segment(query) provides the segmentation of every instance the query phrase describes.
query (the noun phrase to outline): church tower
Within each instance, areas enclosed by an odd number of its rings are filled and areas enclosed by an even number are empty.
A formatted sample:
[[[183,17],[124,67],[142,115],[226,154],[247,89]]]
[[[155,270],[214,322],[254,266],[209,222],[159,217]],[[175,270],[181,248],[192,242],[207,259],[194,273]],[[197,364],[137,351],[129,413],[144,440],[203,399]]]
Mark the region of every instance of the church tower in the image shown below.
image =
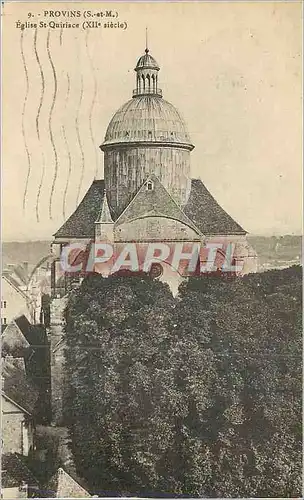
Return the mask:
[[[104,140],[100,147],[104,154],[104,179],[94,180],[78,207],[56,233],[53,243],[61,251],[64,246],[79,240],[88,247],[92,241],[110,241],[117,250],[130,242],[138,243],[142,248],[146,248],[150,243],[165,242],[173,248],[176,244],[199,243],[202,247],[219,240],[224,248],[232,244],[234,248],[233,259],[236,263],[243,263],[243,274],[255,271],[257,266],[256,253],[247,240],[247,232],[218,204],[201,179],[191,179],[190,164],[190,154],[194,147],[189,136],[185,122],[176,108],[163,98],[159,83],[159,66],[146,47],[143,55],[139,58],[135,68],[135,88],[131,99],[120,107],[111,120],[107,128]],[[162,279],[167,282],[172,273],[169,262],[162,263],[163,271]],[[171,282],[172,288],[177,287],[179,280],[187,276],[186,272],[179,276],[173,272],[176,283]],[[54,265],[52,283],[56,282]]]
[[[162,97],[162,91],[159,87],[158,79],[159,73],[159,66],[146,47],[144,54],[139,59],[135,68],[136,78],[136,87],[133,91],[133,97],[115,113],[107,129],[104,141],[100,147],[104,153],[104,177],[110,205],[116,213],[120,213],[131,200],[145,179],[151,174],[155,175],[180,207],[185,206],[188,200],[191,188],[190,165],[190,152],[194,147],[191,142],[186,125],[177,109]]]

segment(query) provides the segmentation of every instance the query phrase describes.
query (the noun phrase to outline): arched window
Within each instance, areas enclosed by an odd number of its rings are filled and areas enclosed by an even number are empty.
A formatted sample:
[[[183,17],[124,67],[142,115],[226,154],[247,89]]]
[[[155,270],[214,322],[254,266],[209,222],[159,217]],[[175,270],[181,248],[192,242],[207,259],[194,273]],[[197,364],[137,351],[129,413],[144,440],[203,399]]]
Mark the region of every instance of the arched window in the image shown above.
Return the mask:
[[[153,191],[154,187],[154,183],[150,180],[148,182],[147,180],[146,186],[146,190],[149,191]]]
[[[150,76],[151,75],[147,74],[147,80],[148,88],[148,92],[152,91],[151,90],[150,81]]]
[[[155,80],[155,76],[153,73],[152,77],[152,81],[153,93],[157,92],[156,91]]]

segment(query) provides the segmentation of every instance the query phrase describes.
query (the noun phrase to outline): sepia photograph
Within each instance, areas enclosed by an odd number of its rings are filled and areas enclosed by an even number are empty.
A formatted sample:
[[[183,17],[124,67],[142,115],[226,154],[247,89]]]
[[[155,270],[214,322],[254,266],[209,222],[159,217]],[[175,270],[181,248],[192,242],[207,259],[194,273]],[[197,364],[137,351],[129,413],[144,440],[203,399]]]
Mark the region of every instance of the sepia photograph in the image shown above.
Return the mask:
[[[299,1],[165,1],[53,2],[3,1],[1,7],[2,29],[2,212],[1,349],[2,402],[1,498],[135,498],[139,499],[188,498],[303,498],[302,429],[302,197],[302,56],[303,3]]]

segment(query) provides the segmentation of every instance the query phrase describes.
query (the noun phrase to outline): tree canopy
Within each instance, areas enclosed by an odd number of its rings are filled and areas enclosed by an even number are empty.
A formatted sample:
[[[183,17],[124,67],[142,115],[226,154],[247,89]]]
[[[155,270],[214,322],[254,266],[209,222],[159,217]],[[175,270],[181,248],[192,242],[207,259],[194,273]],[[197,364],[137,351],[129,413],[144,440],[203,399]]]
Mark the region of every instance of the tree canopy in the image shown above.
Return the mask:
[[[86,277],[80,288],[71,294],[66,311],[66,366],[68,384],[66,390],[66,423],[70,431],[73,453],[79,474],[87,480],[94,494],[116,494],[212,497],[235,497],[300,496],[301,462],[301,268],[296,266],[285,270],[265,272],[244,277],[204,276],[190,279],[181,285],[178,298],[174,299],[167,285],[146,275],[113,276],[106,278],[93,274]]]

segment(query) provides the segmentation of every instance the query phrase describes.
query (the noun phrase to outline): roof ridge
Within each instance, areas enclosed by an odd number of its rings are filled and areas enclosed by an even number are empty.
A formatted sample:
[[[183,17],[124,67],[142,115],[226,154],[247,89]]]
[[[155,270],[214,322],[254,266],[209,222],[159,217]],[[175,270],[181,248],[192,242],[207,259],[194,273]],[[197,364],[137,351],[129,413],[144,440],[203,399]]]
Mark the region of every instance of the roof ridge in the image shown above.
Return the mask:
[[[2,278],[3,278],[19,293],[27,300],[29,300],[29,298],[25,292],[20,288],[18,284],[16,284],[12,281],[13,277],[10,277],[12,276],[6,274],[2,274]]]

